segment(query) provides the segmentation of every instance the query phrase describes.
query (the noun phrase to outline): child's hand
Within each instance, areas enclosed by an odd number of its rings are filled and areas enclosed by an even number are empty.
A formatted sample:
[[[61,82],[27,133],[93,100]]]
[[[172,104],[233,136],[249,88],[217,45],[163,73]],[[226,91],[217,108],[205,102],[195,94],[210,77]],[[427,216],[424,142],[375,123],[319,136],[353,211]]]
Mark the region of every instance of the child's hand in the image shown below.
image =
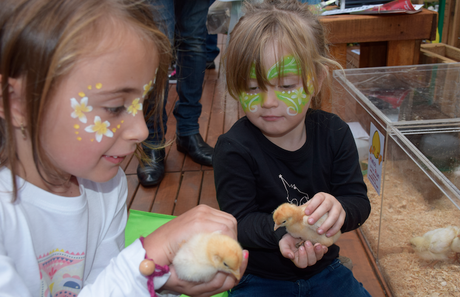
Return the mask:
[[[163,265],[170,265],[180,246],[184,242],[196,233],[220,231],[224,234],[230,236],[237,241],[237,223],[235,218],[229,214],[204,205],[199,205],[158,228],[144,239],[144,247],[149,258],[153,259],[156,264]],[[237,280],[233,276],[220,272],[210,281],[206,283],[201,283],[189,282],[178,279],[173,267],[171,264],[171,276],[167,282],[162,288],[193,296],[210,296],[228,290],[237,284]],[[244,251],[245,255],[240,270],[243,276],[248,261],[247,251]]]
[[[209,232],[220,231],[224,234],[229,236],[237,241],[237,221],[232,215],[215,209],[205,205],[200,205],[195,207],[160,227],[145,238],[144,243],[144,247],[148,256],[160,265],[170,265],[181,244],[194,234],[204,232]]]
[[[289,259],[293,261],[296,266],[300,268],[306,268],[307,266],[311,266],[321,259],[328,250],[328,248],[318,243],[313,246],[311,242],[307,241],[297,249],[296,245],[300,240],[291,236],[290,234],[286,233],[279,242],[279,247],[281,252],[284,257]]]
[[[326,233],[326,237],[330,237],[337,233],[341,228],[345,220],[346,214],[341,204],[335,197],[331,195],[326,193],[320,192],[315,195],[312,199],[307,202],[307,206],[305,210],[305,214],[309,216],[308,223],[313,224],[326,213],[329,213],[327,218],[317,231],[319,235]]]

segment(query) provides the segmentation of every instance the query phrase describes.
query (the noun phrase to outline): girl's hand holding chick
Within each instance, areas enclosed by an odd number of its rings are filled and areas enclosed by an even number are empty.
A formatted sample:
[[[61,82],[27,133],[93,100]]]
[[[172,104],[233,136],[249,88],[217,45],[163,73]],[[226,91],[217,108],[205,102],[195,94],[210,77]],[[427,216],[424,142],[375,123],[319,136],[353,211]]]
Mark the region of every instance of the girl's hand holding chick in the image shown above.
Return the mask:
[[[209,233],[219,231],[223,234],[227,235],[236,240],[237,240],[237,223],[235,218],[229,214],[212,208],[205,205],[199,205],[174,219],[162,226],[145,238],[144,247],[149,258],[153,259],[158,265],[170,265],[173,260],[182,243],[186,241],[193,235],[199,233]],[[208,282],[204,283],[190,282],[182,280],[178,278],[173,265],[170,266],[171,276],[162,288],[193,296],[210,296],[227,290],[235,286],[238,282],[234,276],[223,272],[218,272],[214,278]],[[247,265],[248,259],[248,252],[244,250],[244,255],[239,274],[243,275]]]
[[[279,247],[281,252],[284,257],[289,259],[293,261],[296,266],[300,268],[305,268],[313,265],[323,257],[327,253],[328,249],[327,247],[318,243],[314,245],[309,241],[307,241],[299,247],[297,249],[298,238],[295,238],[288,233],[286,233],[279,242]]]
[[[323,192],[319,192],[310,199],[306,204],[305,214],[309,216],[308,223],[311,225],[317,222],[324,214],[328,213],[327,219],[325,220],[317,230],[318,234],[326,234],[326,237],[330,237],[334,236],[338,232],[339,232],[345,221],[346,214],[340,202],[333,196],[329,194]]]

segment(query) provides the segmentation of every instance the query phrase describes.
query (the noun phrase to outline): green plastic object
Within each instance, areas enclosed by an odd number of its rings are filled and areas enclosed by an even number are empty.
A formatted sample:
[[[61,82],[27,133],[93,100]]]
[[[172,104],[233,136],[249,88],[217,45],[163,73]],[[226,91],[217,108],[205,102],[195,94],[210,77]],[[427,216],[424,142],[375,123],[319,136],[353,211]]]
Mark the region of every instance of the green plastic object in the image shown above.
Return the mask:
[[[141,236],[145,237],[162,225],[166,223],[175,218],[175,216],[146,212],[135,210],[129,210],[129,216],[126,228],[125,229],[125,246],[128,246]],[[227,292],[225,292],[212,296],[215,297],[226,297],[228,296]],[[186,297],[186,295],[181,295],[181,297]]]

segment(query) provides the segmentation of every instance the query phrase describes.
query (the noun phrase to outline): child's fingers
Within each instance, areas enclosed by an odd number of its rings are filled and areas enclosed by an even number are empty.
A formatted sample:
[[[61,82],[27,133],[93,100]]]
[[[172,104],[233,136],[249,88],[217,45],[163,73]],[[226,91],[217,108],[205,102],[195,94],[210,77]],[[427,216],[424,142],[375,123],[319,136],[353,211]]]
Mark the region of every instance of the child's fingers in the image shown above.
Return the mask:
[[[346,214],[343,208],[339,215],[339,217],[335,222],[329,230],[325,229],[323,230],[327,230],[326,235],[328,237],[330,237],[334,235],[338,232],[339,232],[343,225],[345,220]]]

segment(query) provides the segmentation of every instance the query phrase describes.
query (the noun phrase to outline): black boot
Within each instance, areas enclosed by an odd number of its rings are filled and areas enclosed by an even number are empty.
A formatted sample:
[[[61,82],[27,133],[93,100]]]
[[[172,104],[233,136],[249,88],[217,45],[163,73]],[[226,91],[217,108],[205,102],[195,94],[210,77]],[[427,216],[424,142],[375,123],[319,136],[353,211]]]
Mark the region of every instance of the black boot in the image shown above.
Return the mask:
[[[144,162],[143,165],[139,164],[137,170],[137,174],[140,184],[145,187],[152,187],[158,185],[162,180],[164,176],[165,170],[165,148],[161,149],[145,150],[145,152],[150,159],[150,162],[146,164]]]
[[[188,136],[180,136],[176,135],[176,139],[177,151],[188,154],[194,162],[203,165],[212,166],[212,160],[213,148],[206,143],[204,141],[200,133]]]

